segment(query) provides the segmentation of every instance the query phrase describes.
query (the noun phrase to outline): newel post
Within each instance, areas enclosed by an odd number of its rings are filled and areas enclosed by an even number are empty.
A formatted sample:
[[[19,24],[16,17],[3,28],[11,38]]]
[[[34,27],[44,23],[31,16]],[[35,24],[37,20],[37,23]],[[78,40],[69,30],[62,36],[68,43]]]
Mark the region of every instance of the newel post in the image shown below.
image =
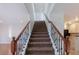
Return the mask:
[[[12,37],[11,46],[11,51],[12,55],[15,55],[16,51],[16,47],[17,41],[16,43],[15,37]]]

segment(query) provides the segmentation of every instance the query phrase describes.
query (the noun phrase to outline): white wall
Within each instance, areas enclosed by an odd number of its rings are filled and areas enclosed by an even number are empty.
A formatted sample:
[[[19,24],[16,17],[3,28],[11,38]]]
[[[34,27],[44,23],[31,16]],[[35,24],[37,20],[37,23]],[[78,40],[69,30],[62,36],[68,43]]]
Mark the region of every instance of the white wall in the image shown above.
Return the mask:
[[[34,16],[35,18],[34,13],[35,13],[34,8],[34,4],[32,3],[26,3],[24,4],[27,9],[28,12],[30,16],[31,21],[32,20],[34,20]]]
[[[63,4],[55,4],[54,8],[49,12],[51,13],[47,15],[50,21],[52,21],[57,28],[63,36],[64,26],[64,13]]]
[[[26,8],[24,4],[19,4],[21,3],[16,4],[12,3],[14,4],[10,3],[12,4],[0,4],[0,20],[4,21],[1,23],[0,24],[0,43],[10,43],[11,39],[12,35],[13,36],[17,37],[22,30],[30,19],[29,16],[29,15]]]
[[[45,20],[45,17],[43,13],[39,13],[39,12],[35,14],[35,19],[33,20],[37,21],[40,21]]]

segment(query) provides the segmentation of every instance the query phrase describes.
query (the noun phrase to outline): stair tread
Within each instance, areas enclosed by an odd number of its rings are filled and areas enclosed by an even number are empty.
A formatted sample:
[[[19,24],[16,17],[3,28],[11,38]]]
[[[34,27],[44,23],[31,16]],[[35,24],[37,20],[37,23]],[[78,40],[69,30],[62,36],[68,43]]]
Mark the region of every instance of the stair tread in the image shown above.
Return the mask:
[[[31,38],[48,38],[48,36],[31,36]]]
[[[38,33],[34,33],[31,35],[49,35],[44,33],[43,34],[39,33]]]
[[[54,55],[51,53],[28,53],[28,55]]]
[[[38,38],[36,37],[34,38],[35,37],[29,39],[38,39],[38,40],[41,39],[48,39],[49,41],[49,36],[48,38],[44,37],[46,38]]]
[[[51,44],[51,42],[31,42],[28,44]]]
[[[50,42],[50,39],[31,39],[28,41],[33,42]]]
[[[49,36],[46,34],[42,35],[34,34],[31,36]]]
[[[49,32],[31,32],[34,33],[41,33],[41,34],[45,33],[45,34]]]
[[[32,47],[52,47],[52,44],[30,44],[27,46]]]
[[[52,49],[52,47],[29,47],[28,50],[35,51],[51,51]]]

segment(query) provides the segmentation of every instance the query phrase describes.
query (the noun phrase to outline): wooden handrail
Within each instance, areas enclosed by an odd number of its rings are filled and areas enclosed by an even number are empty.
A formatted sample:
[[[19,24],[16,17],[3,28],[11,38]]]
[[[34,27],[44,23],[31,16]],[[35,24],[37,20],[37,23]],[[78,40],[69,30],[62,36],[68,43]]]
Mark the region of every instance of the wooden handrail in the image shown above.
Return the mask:
[[[30,20],[25,27],[23,29],[16,39],[16,41],[18,41],[20,36],[21,36],[24,31],[30,22]]]
[[[13,37],[12,36],[11,47],[11,52],[14,56],[17,49],[17,42],[23,33],[30,22],[31,21],[29,21],[26,26],[25,26],[21,32],[18,36],[17,38]]]

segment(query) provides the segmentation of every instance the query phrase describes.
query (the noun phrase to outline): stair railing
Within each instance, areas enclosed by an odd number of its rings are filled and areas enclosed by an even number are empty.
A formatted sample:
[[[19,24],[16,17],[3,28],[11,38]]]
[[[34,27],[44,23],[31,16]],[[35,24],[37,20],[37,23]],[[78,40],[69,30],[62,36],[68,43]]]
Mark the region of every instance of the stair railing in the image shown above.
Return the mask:
[[[10,48],[12,49],[10,50],[13,50],[12,54],[20,55],[24,55],[26,50],[29,39],[31,35],[32,30],[34,23],[33,21],[29,21],[22,31],[21,32],[17,38],[14,38],[16,39],[11,41],[15,43],[14,44],[10,46],[14,46]]]
[[[56,55],[64,55],[65,53],[65,48],[66,50],[65,44],[65,40],[61,33],[59,31],[54,24],[50,21],[49,20],[45,15],[46,19],[47,20],[45,20],[48,31],[52,44],[52,46],[54,49]]]

